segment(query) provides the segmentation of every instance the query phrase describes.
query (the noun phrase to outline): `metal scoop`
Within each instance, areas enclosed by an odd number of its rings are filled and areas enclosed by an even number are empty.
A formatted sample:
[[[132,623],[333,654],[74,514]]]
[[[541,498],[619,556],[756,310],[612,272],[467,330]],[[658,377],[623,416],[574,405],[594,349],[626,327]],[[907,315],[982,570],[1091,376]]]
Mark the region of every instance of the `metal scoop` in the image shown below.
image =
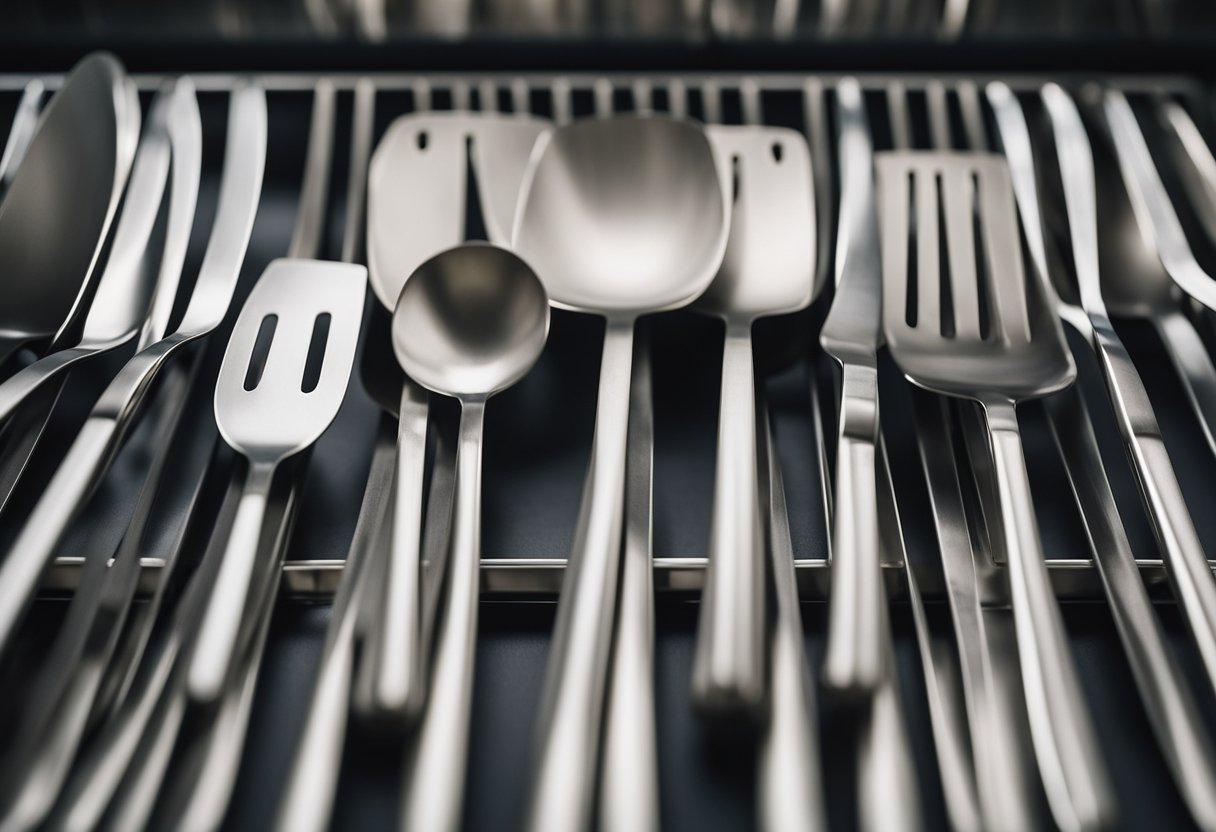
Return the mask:
[[[554,305],[606,317],[595,431],[583,506],[564,581],[544,699],[540,713],[539,753],[526,824],[529,829],[578,829],[590,824],[621,552],[627,434],[635,320],[641,315],[685,306],[705,291],[718,271],[726,246],[732,206],[713,150],[703,131],[690,123],[658,116],[573,122],[540,138],[533,153],[531,176],[525,179],[514,235],[514,249],[538,271]]]
[[[462,409],[458,442],[454,531],[449,555],[447,599],[440,609],[430,691],[420,727],[408,753],[401,823],[409,829],[459,829],[464,790],[479,600],[481,456],[486,399],[522,378],[542,353],[548,332],[549,306],[543,286],[527,264],[505,249],[471,243],[445,252],[424,263],[406,282],[393,317],[393,348],[404,370],[427,389],[460,399]]]

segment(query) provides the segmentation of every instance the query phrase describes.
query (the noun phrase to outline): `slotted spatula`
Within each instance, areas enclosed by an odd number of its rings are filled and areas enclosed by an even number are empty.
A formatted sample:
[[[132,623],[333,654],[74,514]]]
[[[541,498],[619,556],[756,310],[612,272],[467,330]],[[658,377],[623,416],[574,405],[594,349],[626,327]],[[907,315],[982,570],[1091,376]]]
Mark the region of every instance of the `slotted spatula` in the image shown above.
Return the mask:
[[[248,459],[249,466],[242,497],[189,667],[188,690],[195,701],[213,702],[224,690],[250,588],[264,513],[276,468],[286,458],[310,446],[329,427],[345,395],[360,330],[366,287],[366,270],[363,266],[307,260],[281,259],[271,263],[252,292],[235,325],[220,371],[215,392],[216,421],[224,440]]]
[[[1014,404],[1064,389],[1074,382],[1075,368],[1046,287],[1026,279],[1009,170],[1000,156],[979,153],[895,152],[877,156],[883,268],[884,329],[892,357],[912,383],[941,394],[975,400],[981,404],[994,460],[1015,627],[1032,738],[1055,817],[1068,819],[1067,828],[1094,829],[1111,827],[1116,815],[1115,803],[1048,575],[1032,499]]]

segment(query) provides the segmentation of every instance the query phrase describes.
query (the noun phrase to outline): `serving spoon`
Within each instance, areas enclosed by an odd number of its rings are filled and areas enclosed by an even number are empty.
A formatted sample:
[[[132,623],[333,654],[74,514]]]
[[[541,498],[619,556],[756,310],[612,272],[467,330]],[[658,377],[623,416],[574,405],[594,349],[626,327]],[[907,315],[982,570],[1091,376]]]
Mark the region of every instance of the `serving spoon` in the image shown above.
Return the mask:
[[[423,264],[406,282],[394,312],[392,333],[393,349],[406,374],[431,391],[459,399],[461,406],[457,461],[454,526],[448,558],[447,595],[438,615],[431,687],[419,729],[408,752],[402,810],[403,828],[440,830],[459,829],[464,790],[479,599],[481,464],[486,399],[514,384],[528,372],[543,350],[549,327],[549,302],[539,278],[517,255],[492,245],[466,244],[442,253]]]
[[[606,317],[595,430],[583,504],[565,575],[540,720],[537,766],[531,789],[526,827],[536,829],[579,829],[590,823],[619,572],[624,504],[626,448],[635,321],[640,315],[684,307],[707,289],[722,262],[730,223],[731,204],[713,150],[704,132],[689,122],[654,116],[582,121],[563,126],[538,139],[521,194],[512,247],[541,274],[554,306]]]
[[[60,340],[83,311],[95,268],[134,160],[141,122],[137,92],[117,60],[108,54],[92,54],[78,63],[45,108],[21,163],[15,170],[0,207],[0,265],[5,303],[0,306],[0,364],[23,345]]]

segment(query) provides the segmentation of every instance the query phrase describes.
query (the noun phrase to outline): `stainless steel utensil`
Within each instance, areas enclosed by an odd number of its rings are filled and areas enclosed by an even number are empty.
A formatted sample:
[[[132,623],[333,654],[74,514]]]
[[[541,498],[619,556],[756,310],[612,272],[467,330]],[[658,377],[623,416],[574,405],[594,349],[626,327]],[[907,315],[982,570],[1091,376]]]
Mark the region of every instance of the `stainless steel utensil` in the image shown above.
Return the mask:
[[[41,80],[35,79],[27,83],[13,118],[9,133],[3,152],[0,156],[0,198],[6,193],[34,137],[45,91],[45,85]]]
[[[1127,195],[1102,195],[1098,204],[1114,213],[1109,221],[1099,223],[1100,245],[1116,268],[1106,269],[1102,283],[1104,301],[1116,314],[1147,319],[1156,328],[1182,383],[1211,448],[1216,452],[1216,367],[1180,304],[1180,291],[1210,309],[1216,309],[1216,283],[1197,262],[1126,97],[1117,90],[1107,90],[1102,104]]]
[[[832,566],[827,649],[824,661],[824,684],[840,692],[873,692],[881,682],[885,667],[879,627],[884,596],[881,585],[875,472],[878,429],[877,351],[882,335],[882,300],[877,217],[875,210],[871,145],[860,85],[853,79],[844,79],[837,87],[842,197],[836,249],[836,293],[819,338],[823,349],[841,365],[842,379],[836,461],[835,508],[832,520]]]
[[[757,757],[757,814],[758,828],[772,830],[787,828],[811,831],[828,829],[819,750],[814,688],[807,665],[784,485],[771,423],[762,397],[759,430],[762,505],[767,508],[767,546],[775,591],[775,612],[770,627],[769,724],[761,734]]]
[[[625,510],[618,596],[607,690],[597,799],[599,828],[604,832],[650,832],[659,828],[660,818],[654,660],[654,613],[652,508],[653,450],[653,396],[650,353],[650,328],[643,324],[635,335],[627,444]],[[601,78],[593,86],[596,117],[612,118],[616,103],[611,83]],[[646,83],[638,80],[631,89],[635,114],[648,116],[654,112],[652,95]],[[573,111],[572,90],[566,87],[562,103],[554,105],[554,110]],[[674,110],[682,99],[668,101]]]
[[[401,826],[411,829],[456,830],[461,824],[479,600],[481,459],[485,405],[488,398],[514,384],[527,373],[543,350],[549,327],[549,301],[540,282],[527,264],[505,249],[487,245],[467,244],[440,254],[423,264],[406,282],[394,312],[392,336],[395,354],[408,375],[430,390],[461,400],[460,436],[457,454],[455,521],[449,557],[447,597],[437,622],[432,686],[419,729],[407,751]]]
[[[113,56],[96,53],[80,61],[45,108],[21,165],[16,169],[0,209],[0,274],[5,275],[5,304],[0,316],[0,361],[25,344],[62,338],[81,313],[92,282],[92,273],[125,186],[139,138],[140,114],[136,91]]]
[[[907,558],[896,498],[890,474],[885,444],[879,441],[879,491],[880,537],[885,563],[903,562],[918,649],[923,666],[931,671],[924,674],[925,690],[947,814],[954,829],[980,829],[983,822],[976,773],[975,755],[967,733],[967,713],[953,694],[964,687],[954,649],[934,643],[926,617],[916,565]],[[899,80],[890,83],[885,91],[893,145],[896,150],[909,149],[913,133],[909,116],[906,86]],[[942,123],[947,110],[944,84],[931,80],[925,88],[931,139],[935,150],[950,148],[949,122]],[[917,805],[919,798],[899,785],[916,785],[914,776],[891,771],[894,788],[887,790]],[[907,746],[908,740],[905,721],[883,718],[874,721],[878,725],[890,722],[893,734],[886,742]],[[876,816],[888,826],[899,818],[914,815],[912,810],[900,808],[894,800],[886,802],[887,812]],[[880,750],[867,756],[872,765],[888,768]],[[965,126],[971,126],[972,114],[965,103],[960,104]],[[960,91],[960,102],[972,100]],[[965,81],[959,87],[969,89]],[[980,753],[988,753],[987,744]],[[985,724],[981,730],[992,730]]]
[[[815,222],[809,149],[803,137],[793,130],[754,126],[734,127],[710,126],[706,130],[719,156],[719,170],[728,177],[733,173],[736,189],[727,248],[718,276],[693,307],[723,320],[726,330],[723,361],[717,457],[708,571],[701,605],[692,684],[694,703],[706,713],[756,712],[763,704],[765,685],[766,592],[756,452],[755,390],[751,330],[754,321],[762,316],[792,313],[805,308],[814,298]]]
[[[432,255],[464,240],[468,161],[477,173],[482,213],[492,242],[505,243],[513,223],[519,188],[530,151],[537,137],[549,127],[542,120],[455,112],[415,114],[397,119],[382,139],[371,161],[368,212],[368,253],[371,284],[382,305],[392,310],[406,278]],[[389,551],[378,618],[369,640],[372,657],[370,704],[375,712],[413,717],[422,707],[426,689],[426,666],[420,610],[421,543],[425,449],[428,414],[427,394],[407,378],[391,381],[400,384],[398,405],[388,394],[376,396],[388,410],[395,410],[399,421],[398,448]]]
[[[73,828],[92,828],[106,807],[120,825],[143,825],[161,793],[166,793],[164,818],[177,827],[205,828],[217,826],[225,811],[243,746],[253,682],[257,678],[265,636],[298,489],[292,481],[271,498],[258,554],[259,568],[253,610],[242,624],[240,666],[217,708],[185,735],[179,731],[186,709],[185,678],[188,654],[198,625],[199,601],[210,588],[215,563],[223,553],[225,538],[215,534],[186,594],[195,601],[178,609],[193,611],[170,622],[171,631],[159,641],[173,652],[167,659],[163,653],[149,659],[158,671],[132,678],[132,670],[140,663],[167,581],[162,579],[147,608],[142,606],[129,627],[137,632],[124,641],[107,671],[111,694],[113,717],[105,710],[98,722],[110,742],[83,757],[61,814]],[[303,186],[289,253],[300,257],[318,252],[325,215],[317,206],[326,204],[335,91],[324,79],[316,85]],[[224,187],[257,196],[265,142],[265,107],[262,92],[238,87],[231,98]],[[204,474],[187,515],[190,528],[201,522],[208,527],[228,528],[240,501],[242,480],[213,456],[211,467],[223,470],[219,475]],[[219,476],[227,479],[228,490],[217,516],[208,516],[201,501]],[[159,553],[165,558],[164,572],[172,573],[188,530],[183,527],[175,544]],[[136,517],[109,576],[131,561],[129,538],[140,520]],[[185,763],[166,784],[170,752],[178,752]],[[220,209],[232,200],[222,189]],[[257,101],[261,107],[251,107],[242,98]],[[242,256],[234,253],[235,271]],[[250,135],[252,124],[264,127]],[[138,741],[141,734],[156,741]]]
[[[200,702],[215,702],[228,680],[241,619],[245,611],[266,504],[275,471],[281,461],[311,445],[328,427],[344,397],[359,334],[367,274],[363,266],[281,258],[269,266],[248,299],[234,328],[216,386],[216,418],[222,436],[249,461],[245,489],[191,659],[187,683],[191,697]],[[261,331],[268,330],[271,343],[264,347],[263,368],[252,364]],[[309,359],[321,361],[319,370],[308,371]]]
[[[56,547],[113,458],[117,446],[127,434],[154,376],[172,351],[167,349],[152,357],[144,351],[163,336],[176,290],[195,213],[202,149],[201,127],[193,86],[187,81],[168,84],[163,92],[172,157],[173,187],[156,293],[157,301],[150,306],[139,344],[140,352],[109,386],[31,514],[3,564],[10,572],[0,596],[0,603],[25,609]],[[102,645],[114,646],[112,638],[89,639],[91,628],[97,614],[107,571],[96,568],[90,574],[95,586],[82,586],[74,596],[67,623],[35,684],[40,693],[31,699],[34,711],[24,719],[12,758],[21,768],[5,780],[25,790],[12,802],[4,823],[30,826],[40,821],[57,793],[85,726],[109,654]],[[239,266],[254,213],[250,206],[244,239],[227,239],[228,253]],[[261,168],[252,139],[248,151],[251,165]],[[229,295],[238,266],[228,264]],[[214,275],[206,275],[198,285],[205,292]],[[251,182],[255,205],[259,182],[255,175]],[[102,652],[84,655],[87,642]],[[219,322],[223,306],[212,316],[211,327]],[[110,630],[116,636],[119,624]]]
[[[85,318],[81,335],[76,345],[52,352],[24,368],[0,384],[0,422],[6,420],[38,388],[77,363],[121,346],[136,336],[154,292],[159,271],[147,267],[145,258],[168,178],[170,158],[170,143],[167,119],[168,99],[162,98],[153,104],[145,137],[140,143],[132,169],[122,211],[103,273]],[[0,250],[5,244],[3,218],[0,214]],[[14,183],[12,193],[16,193],[19,183]]]
[[[22,400],[50,377],[75,362],[123,343],[134,335],[149,304],[158,271],[141,265],[167,180],[171,147],[169,117],[173,99],[168,93],[154,102],[147,135],[136,157],[130,189],[106,270],[85,324],[85,332],[78,347],[53,353],[18,372],[0,386],[0,420],[12,413]],[[5,581],[0,593],[0,653],[6,649],[42,573],[78,505],[96,483],[95,474],[107,456],[118,433],[120,412],[111,419],[87,423],[73,449],[75,456],[67,459],[0,568]],[[169,292],[175,289],[184,256],[185,237],[177,226],[169,238],[165,270]],[[186,225],[186,235],[194,214],[191,200],[184,215],[180,209],[175,215],[176,225]],[[180,120],[184,111],[179,107],[176,116]],[[118,412],[124,403],[120,397]]]
[[[1054,814],[1065,826],[1084,829],[1104,827],[1115,818],[1115,804],[1069,654],[1066,637],[1049,582],[1031,501],[1014,404],[1070,386],[1076,373],[1053,310],[1044,298],[1047,288],[1027,284],[1021,261],[1012,188],[1004,161],[986,154],[888,153],[877,160],[882,207],[884,327],[891,354],[910,381],[936,392],[982,403],[995,461],[1005,549],[1009,563],[1013,607],[1032,734]],[[981,329],[980,297],[988,298],[990,321]],[[916,264],[909,265],[909,246],[914,246]],[[949,247],[940,251],[942,233]]]
[[[1170,462],[1146,389],[1111,322],[1102,299],[1094,161],[1080,113],[1067,91],[1050,83],[1040,93],[1053,129],[1081,309],[1061,311],[1094,349],[1155,533],[1182,608],[1212,683],[1215,679],[1212,658],[1216,651],[1216,586]],[[1136,565],[1102,463],[1083,400],[1076,395],[1048,409],[1091,542],[1091,548],[1143,700],[1175,778],[1197,820],[1209,828],[1216,820],[1216,770],[1210,740],[1177,664],[1172,659]],[[1008,86],[994,82],[987,87],[1035,265],[1045,280],[1048,275],[1030,137],[1021,107]]]
[[[590,821],[621,548],[629,393],[635,320],[639,315],[687,305],[707,288],[722,261],[729,227],[730,203],[709,142],[696,126],[669,118],[651,117],[575,122],[539,138],[525,182],[514,234],[514,249],[539,271],[554,305],[607,317],[592,460],[562,597],[542,707],[536,775],[530,793],[527,826],[534,829],[583,829]]]

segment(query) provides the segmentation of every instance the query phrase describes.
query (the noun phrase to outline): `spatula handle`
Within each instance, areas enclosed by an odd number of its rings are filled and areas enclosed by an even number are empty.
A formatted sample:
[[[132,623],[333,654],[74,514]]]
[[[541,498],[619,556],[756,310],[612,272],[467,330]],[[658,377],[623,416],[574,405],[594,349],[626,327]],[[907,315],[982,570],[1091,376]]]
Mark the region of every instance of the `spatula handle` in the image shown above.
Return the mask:
[[[762,706],[765,683],[764,628],[766,624],[764,570],[759,522],[753,354],[749,328],[728,329],[724,350],[716,468],[708,569],[702,599],[692,681],[693,702],[705,713],[754,713]]]
[[[275,468],[274,464],[251,462],[245,485],[212,592],[208,600],[195,648],[190,660],[187,685],[191,698],[202,703],[214,703],[223,694],[236,651],[239,632],[254,575],[257,552]]]

